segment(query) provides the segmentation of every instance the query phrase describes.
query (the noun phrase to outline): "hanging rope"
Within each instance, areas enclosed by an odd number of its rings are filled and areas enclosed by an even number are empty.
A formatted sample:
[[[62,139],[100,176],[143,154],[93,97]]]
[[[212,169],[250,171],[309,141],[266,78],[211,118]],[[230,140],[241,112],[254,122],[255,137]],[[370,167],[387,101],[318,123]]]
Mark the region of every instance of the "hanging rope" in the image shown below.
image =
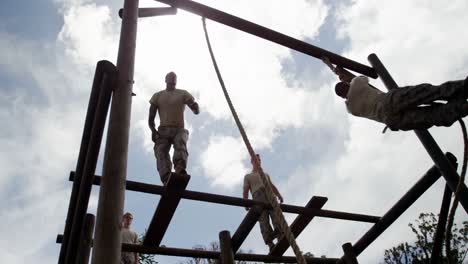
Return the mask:
[[[459,121],[462,131],[464,142],[464,155],[462,169],[457,187],[454,196],[454,200],[452,204],[448,218],[446,230],[446,241],[445,246],[447,259],[449,264],[452,263],[451,248],[451,243],[452,235],[451,231],[453,224],[456,211],[459,201],[459,194],[463,186],[467,168],[468,150],[468,135],[466,127],[464,121],[460,118]]]
[[[267,198],[273,209],[272,219],[275,229],[279,230],[285,236],[294,252],[298,263],[302,264],[306,264],[306,261],[285,219],[282,211],[272,191],[271,186],[261,166],[259,166],[258,172],[265,188]],[[214,67],[225,97],[237,126],[247,149],[252,160],[257,161],[256,155],[236,112],[224,83],[215,58],[213,53],[208,34],[204,16],[202,20],[207,44]]]

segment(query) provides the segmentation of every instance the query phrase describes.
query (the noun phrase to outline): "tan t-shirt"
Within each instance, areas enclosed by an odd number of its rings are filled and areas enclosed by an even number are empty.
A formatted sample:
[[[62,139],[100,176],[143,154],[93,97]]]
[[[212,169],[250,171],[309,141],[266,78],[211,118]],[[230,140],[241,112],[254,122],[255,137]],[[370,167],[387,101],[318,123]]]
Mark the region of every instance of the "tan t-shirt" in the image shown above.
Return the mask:
[[[360,77],[356,77],[351,81],[349,90],[347,94],[346,107],[347,105],[348,112],[356,116],[363,117],[376,121],[385,123],[386,118],[383,109],[384,101],[386,94],[379,90],[370,86],[368,83],[369,81],[367,77],[363,76],[358,76]]]
[[[158,108],[160,119],[160,127],[175,127],[184,128],[184,115],[185,105],[194,102],[194,97],[188,92],[184,90],[180,89],[175,89],[173,90],[163,90],[158,92],[154,94],[150,100],[150,103]]]
[[[134,244],[138,243],[138,236],[136,232],[129,230],[131,229],[123,228],[122,226],[121,231],[122,243]],[[137,253],[131,252],[126,252],[122,251],[121,253],[122,255],[122,259],[126,259],[128,261],[133,264],[138,264],[134,262],[136,254]],[[128,263],[128,262],[124,261],[120,263]]]
[[[131,229],[123,228],[122,226],[121,233],[122,239],[122,243],[137,243],[138,236],[137,236],[136,232],[129,230]]]
[[[251,194],[255,193],[257,191],[264,186],[259,173],[257,172],[252,172],[244,176],[244,188],[247,187],[250,189]],[[271,185],[271,180],[269,175],[266,172],[265,175],[270,183]]]

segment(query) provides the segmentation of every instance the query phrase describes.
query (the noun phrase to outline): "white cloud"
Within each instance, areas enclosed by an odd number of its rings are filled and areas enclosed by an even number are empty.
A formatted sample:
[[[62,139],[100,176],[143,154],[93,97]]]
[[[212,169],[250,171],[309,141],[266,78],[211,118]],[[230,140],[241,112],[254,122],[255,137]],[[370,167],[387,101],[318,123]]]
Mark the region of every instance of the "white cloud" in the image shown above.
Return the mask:
[[[242,182],[243,176],[247,173],[248,169],[244,166],[242,162],[246,152],[242,142],[238,138],[215,136],[211,138],[207,147],[207,151],[202,154],[200,161],[205,169],[207,176],[212,182],[212,184],[227,187],[232,187]]]
[[[208,20],[208,27],[216,56],[231,96],[255,148],[268,150],[290,160],[306,160],[307,149],[320,156],[303,163],[276,182],[288,202],[296,204],[305,203],[312,194],[330,197],[325,208],[378,215],[382,214],[433,164],[412,132],[380,134],[383,126],[371,121],[348,116],[342,102],[331,93],[331,82],[312,89],[300,80],[289,85],[281,74],[282,60],[290,58],[290,50]],[[68,170],[74,166],[95,62],[104,58],[115,62],[121,21],[110,6],[98,5],[91,1],[57,1],[64,16],[64,24],[55,45],[47,47],[2,34],[0,40],[0,62],[14,75],[24,74],[31,77],[35,90],[45,102],[41,105],[31,104],[31,89],[17,89],[16,94],[0,95],[0,121],[8,126],[0,132],[0,145],[9,151],[1,153],[0,193],[6,195],[14,188],[11,204],[1,203],[7,214],[3,215],[9,229],[0,232],[14,238],[11,232],[20,233],[19,238],[39,230],[27,242],[31,250],[22,255],[20,240],[0,241],[0,254],[12,263],[26,262],[38,256],[47,263],[57,258],[44,253],[44,248],[62,229],[69,192],[66,181]],[[468,24],[466,1],[433,1],[427,4],[404,1],[383,2],[377,1],[356,1],[340,10],[340,34],[350,42],[344,55],[362,62],[370,52],[376,52],[400,85],[428,81],[436,83],[446,80],[465,77],[468,64],[468,37],[464,25]],[[190,91],[198,100],[207,120],[200,122],[213,124],[228,120],[234,126],[209,58],[199,17],[179,11],[178,16],[139,19],[135,73],[134,99],[132,107],[131,144],[143,144],[150,154],[152,146],[146,125],[148,100],[153,93],[164,88],[163,78],[167,71],[175,70],[179,76],[179,87]],[[315,38],[330,9],[321,1],[295,1],[294,5],[279,1],[243,1],[202,1],[207,4],[298,38]],[[249,170],[248,158],[241,139],[221,132],[214,133],[188,123],[192,135],[197,134],[206,139],[206,150],[191,158],[203,167],[204,173],[212,185],[230,190],[239,187],[244,173]],[[333,257],[341,255],[340,243],[355,242],[370,225],[364,224],[349,225],[337,220],[316,219],[298,241],[304,250]],[[381,260],[382,250],[412,236],[406,224],[422,210],[438,211],[444,185],[439,182],[358,259],[363,263],[375,263]],[[457,126],[449,129],[430,130],[443,149],[461,156],[461,134]],[[245,245],[257,252],[266,251],[256,230]],[[277,142],[286,129],[295,129],[300,137]],[[266,168],[272,176],[285,163]],[[141,1],[141,6],[155,6],[154,1]],[[34,223],[29,221],[36,215],[41,215]],[[332,136],[324,134],[331,130],[335,131]],[[190,144],[201,144],[192,140]]]

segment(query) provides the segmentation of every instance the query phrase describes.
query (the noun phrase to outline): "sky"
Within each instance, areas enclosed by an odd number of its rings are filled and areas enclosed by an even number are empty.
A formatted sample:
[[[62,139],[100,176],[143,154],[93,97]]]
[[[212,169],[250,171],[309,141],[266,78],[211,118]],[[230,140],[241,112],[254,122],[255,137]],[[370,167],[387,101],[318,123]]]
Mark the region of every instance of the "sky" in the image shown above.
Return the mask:
[[[121,20],[117,14],[123,0],[48,0],[26,1],[3,0],[0,5],[0,120],[3,125],[0,131],[0,218],[0,253],[3,263],[53,263],[57,261],[59,247],[54,238],[63,231],[71,188],[67,174],[75,168],[95,65],[100,60],[116,61]],[[334,95],[333,88],[337,78],[318,60],[212,21],[207,22],[213,48],[230,95],[255,149],[262,157],[263,167],[269,174],[288,204],[303,205],[314,195],[328,197],[325,209],[381,216],[434,164],[413,132],[383,132],[383,124],[349,115],[342,100]],[[465,79],[468,71],[467,1],[349,1],[297,0],[293,1],[203,0],[203,3],[368,65],[367,56],[375,52],[400,86],[426,82],[438,84],[448,80]],[[190,131],[188,172],[192,175],[187,189],[241,197],[243,176],[251,170],[248,154],[233,121],[217,80],[204,39],[200,17],[180,10],[177,15],[139,19],[132,107],[127,179],[159,185],[147,116],[150,96],[165,87],[164,75],[172,70],[178,74],[178,87],[192,93],[200,105],[201,113],[196,116],[186,110],[186,127]],[[245,215],[245,209],[182,200],[162,243],[169,247],[190,248],[216,241],[221,230],[234,232]],[[333,219],[315,218],[297,240],[302,250],[320,256],[341,257],[341,244],[357,241],[372,225]],[[439,212],[445,181],[440,180],[358,257],[359,263],[380,263],[385,250],[401,242],[415,240],[408,226],[422,212]],[[134,214],[133,230],[143,234],[159,201],[157,196],[126,191],[125,210]],[[431,128],[431,133],[444,151],[452,151],[461,161],[463,150],[462,137],[459,124],[447,128]],[[258,253],[267,253],[257,225],[241,248]],[[99,188],[94,186],[88,211],[95,214]],[[156,256],[159,263],[178,263],[182,258]],[[140,0],[140,7],[155,7],[164,5],[148,0]],[[457,222],[468,219],[465,211],[458,209]],[[103,145],[96,174],[101,174]],[[371,80],[374,85],[386,91],[380,80]],[[287,221],[292,222],[296,215],[286,214]]]

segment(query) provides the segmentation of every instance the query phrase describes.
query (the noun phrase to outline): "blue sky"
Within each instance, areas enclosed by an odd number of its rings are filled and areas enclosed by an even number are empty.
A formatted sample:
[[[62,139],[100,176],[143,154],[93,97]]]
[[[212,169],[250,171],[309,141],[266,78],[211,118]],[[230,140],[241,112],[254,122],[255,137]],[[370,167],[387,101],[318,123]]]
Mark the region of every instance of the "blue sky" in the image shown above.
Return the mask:
[[[0,202],[3,224],[0,228],[0,253],[6,263],[51,263],[57,260],[59,245],[54,243],[56,234],[62,233],[71,186],[67,180],[69,171],[75,168],[88,97],[95,65],[98,60],[107,59],[115,63],[120,26],[117,13],[122,1],[61,0],[19,1],[5,0],[0,5],[0,120],[4,125],[0,133],[0,167]],[[255,148],[263,156],[263,164],[289,204],[303,205],[314,195],[329,197],[326,209],[377,215],[383,215],[433,163],[413,133],[395,132],[380,133],[384,125],[348,115],[342,100],[334,95],[332,88],[336,79],[320,61],[213,22],[207,21],[211,39],[224,79]],[[468,34],[466,30],[468,5],[465,1],[436,1],[413,3],[406,1],[326,1],[298,0],[288,4],[278,1],[205,1],[201,2],[263,25],[366,64],[366,55],[376,52],[400,85],[424,82],[440,83],[446,80],[466,78],[468,66]],[[197,117],[186,111],[186,125],[190,131],[189,148],[189,171],[192,176],[188,189],[241,197],[242,177],[250,168],[248,155],[228,111],[209,58],[199,17],[180,11],[177,16],[139,19],[135,80],[129,152],[128,179],[149,183],[159,184],[149,132],[146,123],[149,97],[164,86],[164,75],[172,70],[178,73],[178,87],[190,91],[200,104],[202,113]],[[162,243],[168,246],[187,248],[217,240],[218,232],[225,229],[233,233],[246,213],[243,209],[183,200]],[[298,240],[300,247],[317,255],[341,257],[341,245],[346,242],[355,242],[371,225],[317,217]],[[413,238],[407,224],[421,212],[438,212],[444,184],[441,180],[359,257],[360,263],[378,263],[382,259],[384,249]],[[146,229],[160,197],[127,191],[124,209],[135,214],[133,228],[140,234]],[[433,128],[431,132],[444,151],[451,151],[461,159],[463,138],[456,123],[452,128]],[[245,243],[244,249],[260,253],[267,252],[257,226]],[[96,212],[98,188],[94,188],[89,211]],[[178,258],[156,257],[162,263],[178,263]],[[140,6],[159,6],[155,1],[140,0]],[[466,219],[466,214],[459,209],[457,219]],[[373,84],[384,89],[379,80]],[[96,172],[101,175],[101,162]],[[286,215],[290,222],[294,215]]]

